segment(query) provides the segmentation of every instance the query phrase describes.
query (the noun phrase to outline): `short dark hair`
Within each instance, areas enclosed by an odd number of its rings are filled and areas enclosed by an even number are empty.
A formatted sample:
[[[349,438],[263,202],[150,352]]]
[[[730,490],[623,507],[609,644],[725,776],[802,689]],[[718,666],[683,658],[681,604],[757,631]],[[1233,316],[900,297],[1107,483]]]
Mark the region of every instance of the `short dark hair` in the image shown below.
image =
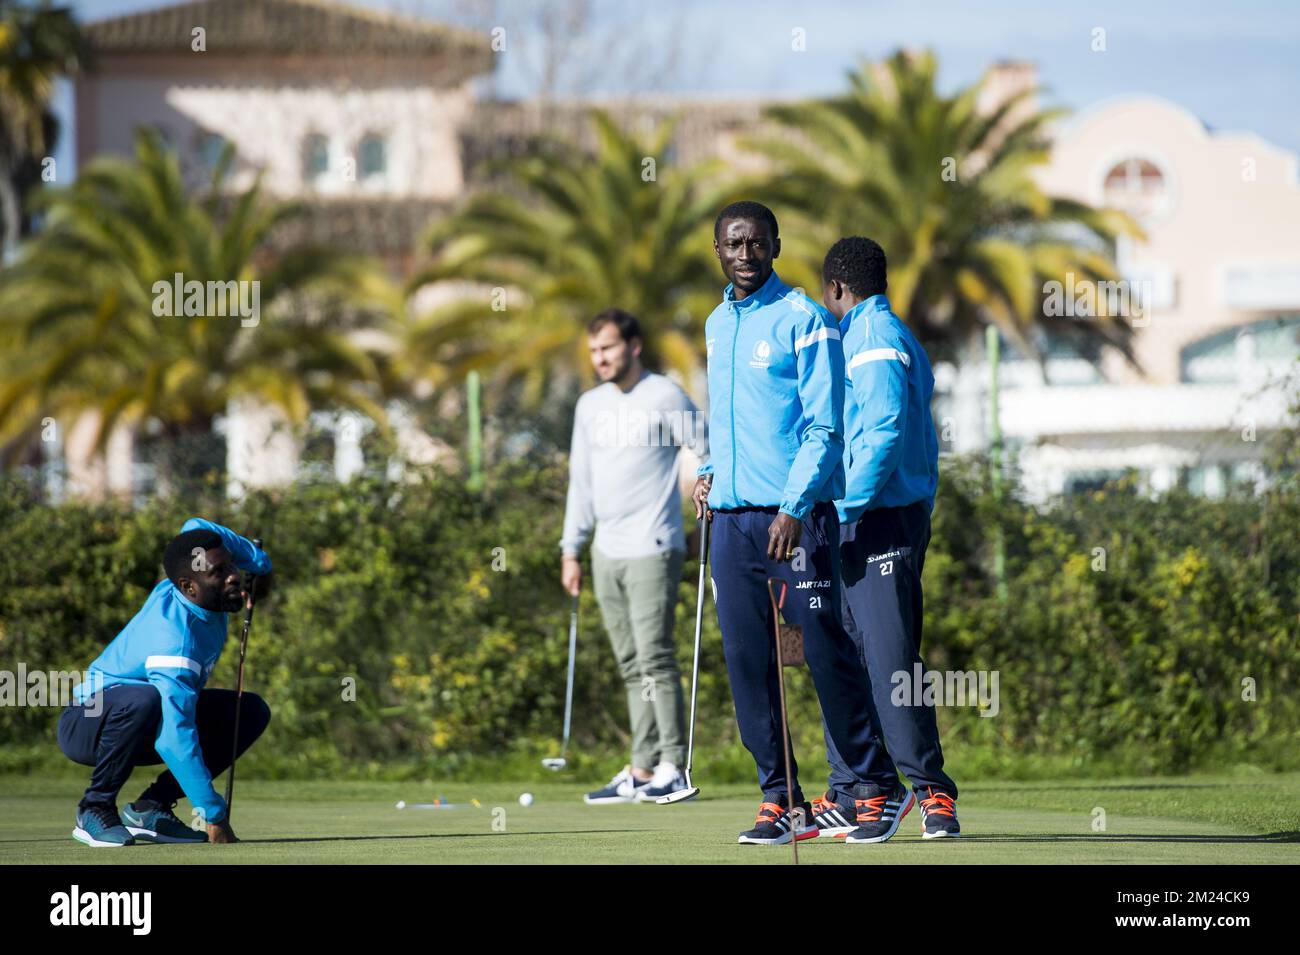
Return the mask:
[[[754,219],[767,222],[770,226],[772,238],[779,239],[779,227],[775,214],[766,206],[756,201],[744,200],[731,203],[722,209],[715,221],[714,232],[715,242],[720,236],[721,223],[726,219]]]
[[[599,313],[590,320],[587,326],[587,335],[593,335],[606,325],[611,324],[616,326],[623,341],[629,343],[635,338],[644,339],[639,322],[634,316],[623,310],[615,308],[610,308]]]
[[[185,577],[193,578],[195,571],[193,564],[193,552],[196,547],[205,550],[223,546],[222,537],[214,531],[202,527],[180,533],[169,542],[164,552],[163,563],[166,575],[173,584],[177,584],[180,578]]]
[[[841,282],[856,296],[864,299],[879,294],[883,294],[887,289],[887,261],[883,248],[872,239],[859,236],[843,237],[831,246],[825,257],[822,270],[823,282],[834,280]]]

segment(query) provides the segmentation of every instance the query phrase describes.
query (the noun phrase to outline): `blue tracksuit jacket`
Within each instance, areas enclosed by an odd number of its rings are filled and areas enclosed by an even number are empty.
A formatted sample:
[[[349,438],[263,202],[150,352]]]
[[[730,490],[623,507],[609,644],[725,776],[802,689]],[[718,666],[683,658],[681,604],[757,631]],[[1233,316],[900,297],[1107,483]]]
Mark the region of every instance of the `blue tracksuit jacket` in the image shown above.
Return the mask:
[[[836,503],[842,524],[854,523],[868,509],[906,506],[922,500],[932,509],[938,481],[938,446],[930,409],[934,380],[926,352],[900,318],[893,313],[886,295],[875,295],[852,307],[839,324],[845,358],[846,386],[850,393],[846,401],[845,493]]]
[[[161,695],[162,717],[154,746],[192,804],[211,822],[220,822],[226,815],[225,801],[216,793],[200,750],[195,716],[198,695],[213,670],[226,641],[228,613],[204,610],[189,600],[167,578],[157,583],[142,608],[89,667],[88,678],[77,686],[106,690],[117,684],[153,685]],[[249,541],[225,527],[194,517],[184,523],[181,532],[202,528],[217,532],[238,569],[261,575],[271,571],[271,559]]]
[[[708,502],[711,508],[776,507],[801,521],[816,503],[840,498],[844,492],[844,359],[838,326],[827,311],[781,281],[774,272],[759,290],[737,303],[730,285],[706,322],[710,411],[710,458],[698,471],[713,476]]]

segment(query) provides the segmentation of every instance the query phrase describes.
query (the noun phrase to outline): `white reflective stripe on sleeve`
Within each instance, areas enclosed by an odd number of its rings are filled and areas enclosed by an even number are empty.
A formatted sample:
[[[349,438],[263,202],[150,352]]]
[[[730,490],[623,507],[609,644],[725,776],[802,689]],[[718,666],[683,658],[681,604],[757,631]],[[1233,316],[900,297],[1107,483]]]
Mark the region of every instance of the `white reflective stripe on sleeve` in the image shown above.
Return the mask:
[[[847,364],[847,368],[851,375],[852,369],[858,366],[869,362],[885,360],[894,360],[899,361],[906,367],[910,367],[910,355],[892,348],[877,348],[862,351],[852,357]]]
[[[147,657],[145,664],[146,669],[188,669],[197,674],[201,674],[202,669],[199,663],[189,658],[181,656],[167,656],[157,655]]]
[[[795,341],[794,348],[796,355],[802,348],[820,341],[830,339],[839,340],[841,336],[838,329],[823,327],[800,338]]]

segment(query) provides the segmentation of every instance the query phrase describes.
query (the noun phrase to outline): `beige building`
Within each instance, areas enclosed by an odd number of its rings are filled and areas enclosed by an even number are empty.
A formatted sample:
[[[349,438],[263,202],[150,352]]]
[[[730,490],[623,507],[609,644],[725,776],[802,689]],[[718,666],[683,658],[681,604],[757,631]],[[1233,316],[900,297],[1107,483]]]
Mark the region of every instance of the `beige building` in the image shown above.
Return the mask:
[[[1023,362],[1004,365],[1001,423],[1009,445],[1019,451],[1018,462],[1027,488],[1040,499],[1134,470],[1148,490],[1157,492],[1180,483],[1215,496],[1231,481],[1257,481],[1268,439],[1285,417],[1286,397],[1277,384],[1294,366],[1300,351],[1300,182],[1297,157],[1249,133],[1213,132],[1181,106],[1155,97],[1133,96],[1102,103],[1080,113],[1059,132],[1041,183],[1050,193],[1129,211],[1144,230],[1145,239],[1121,242],[1116,258],[1126,281],[1137,370],[1114,354],[1105,355],[1099,370],[1068,356],[1048,360],[1046,382]]]
[[[100,154],[129,152],[136,128],[151,125],[175,148],[195,185],[205,182],[227,142],[236,148],[236,163],[231,188],[243,188],[261,171],[266,189],[276,196],[310,199],[311,227],[319,238],[335,238],[404,260],[428,219],[464,191],[459,134],[472,105],[468,82],[493,68],[487,37],[438,24],[320,0],[200,0],[87,24],[85,31],[96,58],[96,69],[77,78],[75,86],[75,134],[78,165]]]
[[[275,197],[305,200],[305,215],[282,234],[284,242],[309,239],[379,255],[399,274],[410,268],[423,230],[464,191],[460,136],[472,106],[470,81],[493,68],[488,38],[439,24],[321,0],[199,0],[90,23],[84,29],[95,56],[95,69],[74,80],[75,155],[78,168],[98,155],[130,153],[136,129],[150,126],[177,150],[186,177],[197,187],[208,181],[227,143],[236,150],[230,189],[244,188],[261,172],[265,189]],[[234,494],[249,486],[292,482],[299,469],[300,444],[269,409],[239,405],[218,422],[227,442],[227,471]],[[94,495],[148,490],[149,469],[133,450],[133,431],[124,427],[112,436],[106,456],[90,455],[95,422],[87,416],[69,428],[62,454],[67,464],[67,491]],[[335,472],[345,477],[359,468],[359,427],[340,427]],[[432,451],[416,434],[401,438],[417,459]]]

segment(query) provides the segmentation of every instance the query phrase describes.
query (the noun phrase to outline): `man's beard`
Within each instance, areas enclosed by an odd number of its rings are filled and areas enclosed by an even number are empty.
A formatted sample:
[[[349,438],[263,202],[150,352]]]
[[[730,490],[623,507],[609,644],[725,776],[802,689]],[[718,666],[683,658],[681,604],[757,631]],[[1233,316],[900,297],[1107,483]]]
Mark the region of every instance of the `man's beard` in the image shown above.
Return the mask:
[[[613,369],[607,381],[612,382],[617,382],[622,380],[628,373],[631,367],[632,362],[630,357],[627,357]]]

